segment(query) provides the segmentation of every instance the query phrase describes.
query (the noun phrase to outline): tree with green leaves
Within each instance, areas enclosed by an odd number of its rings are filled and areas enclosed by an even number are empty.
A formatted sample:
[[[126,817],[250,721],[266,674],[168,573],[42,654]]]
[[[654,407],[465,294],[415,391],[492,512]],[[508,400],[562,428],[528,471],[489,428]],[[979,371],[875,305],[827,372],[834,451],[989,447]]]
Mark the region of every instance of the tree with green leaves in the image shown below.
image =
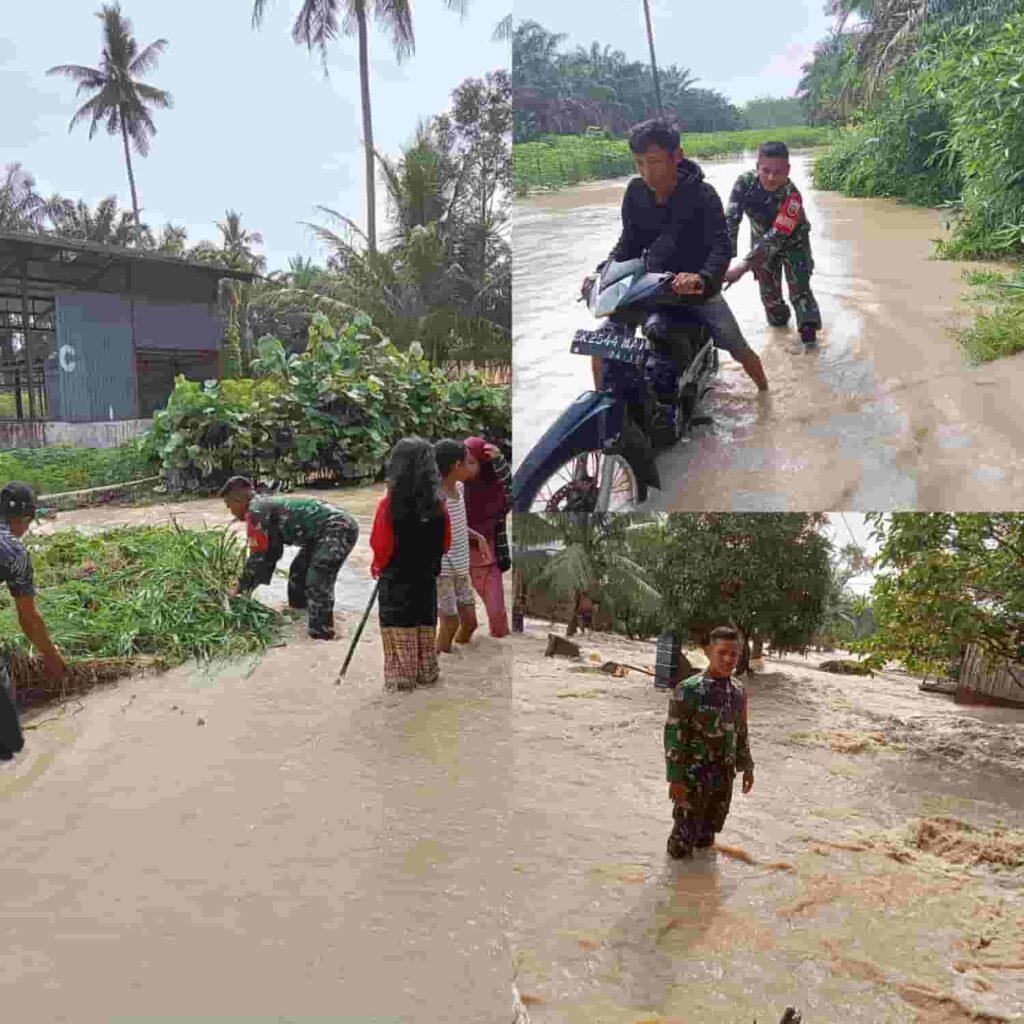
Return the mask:
[[[579,612],[585,598],[598,601],[613,612],[627,608],[643,608],[649,613],[656,611],[661,596],[650,581],[650,573],[626,554],[625,543],[629,531],[645,523],[644,518],[621,515],[578,516],[569,514],[550,515],[526,513],[515,517],[513,528],[514,561],[526,589],[542,589],[558,601],[570,604],[572,608],[565,636],[573,636],[577,630]]]
[[[62,237],[109,245],[126,246],[141,239],[141,244],[152,248],[153,240],[149,228],[134,221],[132,211],[119,209],[116,194],[101,199],[93,209],[81,199],[75,202],[56,195],[48,204],[48,217],[55,233]]]
[[[1012,677],[1024,688],[1024,554],[1024,515],[1017,513],[897,513],[887,516],[879,513],[868,515],[881,546],[875,561],[876,574],[871,599],[878,631],[858,646],[876,666],[895,660],[913,671],[941,671],[971,643],[991,658],[1007,664]]]
[[[263,310],[320,312],[340,322],[362,312],[402,350],[417,342],[435,367],[452,361],[509,363],[511,359],[511,252],[508,239],[509,129],[511,122],[511,84],[504,71],[464,82],[454,91],[451,110],[421,124],[397,160],[377,154],[387,192],[391,228],[383,248],[371,249],[368,235],[348,218],[328,207],[317,207],[327,222],[308,225],[329,251],[327,272],[269,287],[258,300]]]
[[[121,134],[131,194],[137,244],[142,244],[142,229],[138,197],[131,160],[132,147],[142,157],[148,153],[151,139],[157,132],[151,111],[170,108],[173,102],[170,93],[147,84],[139,78],[155,68],[168,43],[166,39],[159,39],[140,50],[132,32],[132,24],[122,13],[119,3],[103,5],[97,16],[103,24],[103,44],[100,67],[61,65],[51,68],[48,73],[67,76],[78,84],[77,95],[89,94],[89,98],[74,115],[69,126],[69,131],[83,121],[89,121],[89,139],[93,138],[100,124],[104,123],[109,134]]]
[[[326,70],[327,44],[338,36],[339,30],[346,35],[356,35],[358,40],[360,84],[365,155],[367,214],[366,238],[371,253],[377,249],[376,208],[376,159],[370,93],[369,50],[369,25],[372,18],[383,31],[390,35],[393,49],[398,60],[403,60],[415,52],[412,0],[302,0],[291,34],[295,43],[319,50]],[[254,29],[262,23],[268,0],[254,0],[252,18]],[[469,0],[442,0],[444,6],[464,17]]]
[[[19,162],[6,165],[0,178],[0,231],[20,233],[40,230],[46,219],[47,213],[47,204],[36,190],[36,182],[33,176],[25,171]]]
[[[739,629],[745,637],[738,672],[747,670],[751,645],[769,641],[776,650],[806,648],[820,624],[832,583],[831,544],[824,532],[826,519],[823,513],[670,513],[658,530],[660,535],[651,543],[649,563],[644,560],[653,584],[663,595],[666,621],[673,631],[703,643],[712,628],[727,624]]]

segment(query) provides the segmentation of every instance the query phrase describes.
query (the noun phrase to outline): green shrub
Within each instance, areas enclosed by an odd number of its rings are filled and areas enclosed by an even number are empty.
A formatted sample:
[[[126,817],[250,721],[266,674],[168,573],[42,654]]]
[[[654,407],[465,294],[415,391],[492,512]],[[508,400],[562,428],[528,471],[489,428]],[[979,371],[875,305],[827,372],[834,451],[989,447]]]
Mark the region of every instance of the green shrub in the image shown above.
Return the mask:
[[[320,476],[339,481],[376,478],[391,448],[399,438],[413,434],[430,438],[481,434],[492,439],[509,438],[511,429],[509,388],[492,386],[476,373],[450,380],[428,364],[417,347],[402,352],[380,337],[367,319],[358,317],[338,330],[320,313],[311,324],[309,345],[303,354],[288,354],[278,339],[261,338],[253,365],[254,379],[190,382],[179,377],[166,409],[155,413],[149,443],[174,485],[185,488],[210,488],[236,472],[289,485]]]

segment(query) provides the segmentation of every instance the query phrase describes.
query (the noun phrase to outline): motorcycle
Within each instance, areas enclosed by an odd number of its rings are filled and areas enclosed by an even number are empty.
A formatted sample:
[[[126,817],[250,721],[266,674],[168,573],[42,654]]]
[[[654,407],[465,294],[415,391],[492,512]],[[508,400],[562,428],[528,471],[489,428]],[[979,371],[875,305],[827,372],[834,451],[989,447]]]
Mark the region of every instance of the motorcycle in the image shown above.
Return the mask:
[[[649,487],[660,488],[655,452],[679,441],[694,422],[696,409],[718,368],[718,356],[708,330],[689,310],[703,298],[676,295],[670,286],[675,274],[648,272],[645,259],[606,263],[584,296],[591,313],[606,320],[598,329],[576,331],[569,349],[575,354],[597,356],[602,360],[601,388],[583,393],[554,422],[527,455],[513,477],[512,511],[591,513],[631,511],[647,499]]]

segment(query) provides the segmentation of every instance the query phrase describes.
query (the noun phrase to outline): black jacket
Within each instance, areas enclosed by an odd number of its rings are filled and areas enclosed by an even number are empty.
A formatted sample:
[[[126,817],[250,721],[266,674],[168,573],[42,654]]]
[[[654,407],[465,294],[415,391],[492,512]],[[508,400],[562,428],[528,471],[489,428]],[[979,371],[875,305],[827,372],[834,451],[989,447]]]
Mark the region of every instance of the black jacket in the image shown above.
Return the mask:
[[[732,242],[721,200],[712,186],[706,182],[699,165],[685,158],[680,162],[677,186],[665,206],[656,205],[654,192],[637,176],[628,185],[622,204],[623,230],[608,259],[622,261],[648,254],[648,268],[651,272],[698,273],[705,279],[705,295],[710,296],[720,291],[723,276],[729,265],[732,254]]]

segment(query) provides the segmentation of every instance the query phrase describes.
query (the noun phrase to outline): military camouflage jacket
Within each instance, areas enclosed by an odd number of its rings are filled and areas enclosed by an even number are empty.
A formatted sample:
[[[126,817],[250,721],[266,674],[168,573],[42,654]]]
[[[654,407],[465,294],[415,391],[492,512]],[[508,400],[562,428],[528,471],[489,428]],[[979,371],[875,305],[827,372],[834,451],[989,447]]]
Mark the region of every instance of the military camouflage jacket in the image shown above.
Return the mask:
[[[252,498],[246,516],[247,536],[250,555],[239,582],[240,589],[247,593],[260,584],[268,584],[286,545],[304,546],[316,540],[329,522],[345,520],[349,517],[343,510],[315,499],[283,497],[276,495],[257,495]]]
[[[771,260],[785,250],[796,247],[808,240],[810,231],[801,194],[791,180],[774,192],[768,192],[761,186],[756,170],[741,174],[731,191],[726,212],[726,217],[732,242],[732,255],[737,256],[738,236],[744,213],[750,218],[753,247],[744,259],[755,265]]]
[[[753,770],[754,765],[749,748],[747,722],[747,698],[743,685],[733,679],[716,679],[704,672],[680,681],[670,698],[664,738],[668,782],[686,782],[693,786],[698,782],[701,768],[712,765],[723,766],[732,771]]]

